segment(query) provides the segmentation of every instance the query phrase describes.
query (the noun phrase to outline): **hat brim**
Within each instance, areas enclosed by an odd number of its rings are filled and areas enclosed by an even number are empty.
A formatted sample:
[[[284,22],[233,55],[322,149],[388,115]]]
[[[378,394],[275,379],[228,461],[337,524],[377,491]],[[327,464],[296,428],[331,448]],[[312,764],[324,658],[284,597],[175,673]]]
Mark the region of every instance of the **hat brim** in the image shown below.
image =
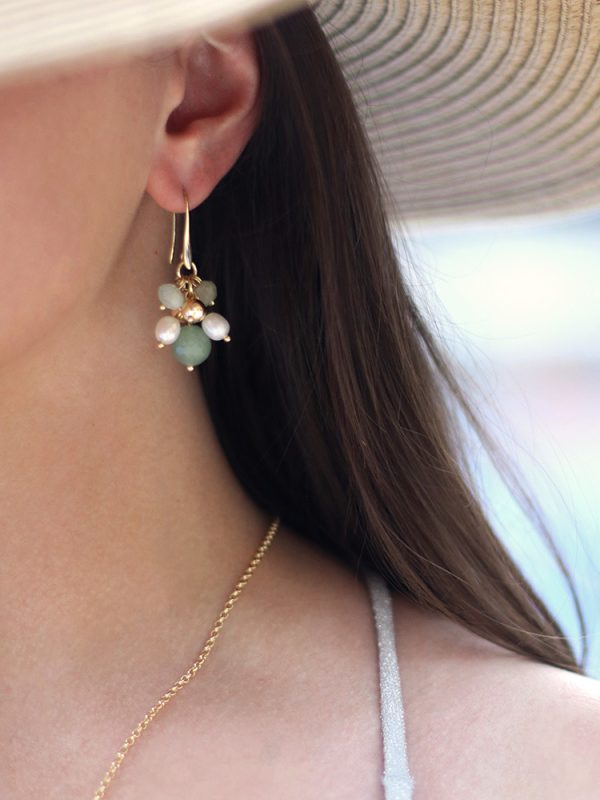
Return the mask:
[[[0,0],[0,76],[11,80],[52,69],[161,48],[214,30],[253,28],[302,7],[312,6],[339,60],[355,96],[389,190],[389,216],[446,221],[504,216],[560,215],[600,209],[600,156],[597,149],[600,124],[600,15],[591,0],[558,3],[553,0],[243,0],[15,0]]]
[[[388,212],[409,219],[444,221],[505,217],[561,216],[600,210],[600,6],[590,0],[429,0],[384,0],[376,2],[322,0],[314,10],[324,16],[323,26],[344,67],[355,94],[395,204]]]
[[[125,56],[158,48],[216,29],[247,29],[267,22],[306,4],[305,0],[181,0],[177,2],[170,0],[95,0],[12,0],[0,3],[1,28],[0,41],[0,80],[12,80],[75,65],[87,65],[111,57]]]

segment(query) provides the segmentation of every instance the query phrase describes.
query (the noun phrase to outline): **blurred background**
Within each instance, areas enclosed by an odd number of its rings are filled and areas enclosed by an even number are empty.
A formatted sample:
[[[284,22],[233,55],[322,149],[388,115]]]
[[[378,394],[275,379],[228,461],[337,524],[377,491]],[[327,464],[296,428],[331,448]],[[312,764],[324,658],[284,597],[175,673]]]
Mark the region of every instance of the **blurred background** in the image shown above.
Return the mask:
[[[447,347],[475,379],[482,392],[474,396],[489,429],[514,459],[543,511],[555,541],[573,576],[588,626],[589,659],[586,672],[600,679],[600,215],[533,221],[511,220],[446,227],[410,221],[397,237],[399,256],[408,273],[416,298]],[[498,478],[489,462],[477,451],[479,481],[491,517],[521,568],[566,630],[579,656],[582,651],[582,640],[575,609],[567,585],[547,546]]]

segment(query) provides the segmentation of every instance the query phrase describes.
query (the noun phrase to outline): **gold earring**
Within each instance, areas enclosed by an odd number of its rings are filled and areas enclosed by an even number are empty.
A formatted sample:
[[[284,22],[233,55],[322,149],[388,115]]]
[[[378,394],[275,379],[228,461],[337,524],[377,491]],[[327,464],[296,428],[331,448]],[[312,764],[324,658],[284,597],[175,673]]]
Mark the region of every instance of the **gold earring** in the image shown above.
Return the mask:
[[[184,222],[181,252],[176,266],[174,283],[166,283],[159,286],[158,293],[161,310],[169,310],[170,314],[161,317],[156,325],[155,336],[158,341],[158,348],[163,348],[167,345],[173,345],[174,358],[187,367],[187,371],[193,371],[194,367],[207,359],[212,349],[212,340],[231,341],[229,322],[221,315],[215,312],[207,313],[206,308],[213,305],[216,298],[216,286],[214,282],[200,278],[195,264],[192,259],[189,228],[189,206],[187,193],[184,188],[183,192],[185,203]],[[177,229],[176,214],[173,212],[172,235],[169,264],[173,265]]]

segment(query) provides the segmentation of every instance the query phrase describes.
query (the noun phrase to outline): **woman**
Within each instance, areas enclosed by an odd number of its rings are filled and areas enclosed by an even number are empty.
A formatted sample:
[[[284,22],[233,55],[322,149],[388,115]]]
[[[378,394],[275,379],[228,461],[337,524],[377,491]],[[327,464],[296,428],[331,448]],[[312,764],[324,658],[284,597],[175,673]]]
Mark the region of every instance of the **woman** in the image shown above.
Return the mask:
[[[313,11],[304,9],[268,25],[185,42],[105,63],[77,64],[2,85],[0,130],[4,304],[1,345],[3,559],[1,563],[2,795],[6,799],[153,798],[408,798],[590,799],[599,797],[600,689],[577,660],[565,635],[496,537],[473,487],[457,424],[460,409],[485,439],[458,381],[410,297],[390,239],[380,179],[347,84]],[[172,212],[185,213],[187,196],[191,213],[191,254],[200,276],[218,288],[213,309],[230,323],[230,342],[213,340],[203,362],[158,346],[151,334],[161,314],[187,323],[158,305],[157,287],[173,283],[180,251],[184,278],[192,274],[178,234],[173,264],[167,262]],[[256,552],[261,552],[226,624],[209,634],[231,591]],[[209,635],[210,657],[158,708],[152,705],[193,663]],[[152,706],[155,712],[127,739]]]

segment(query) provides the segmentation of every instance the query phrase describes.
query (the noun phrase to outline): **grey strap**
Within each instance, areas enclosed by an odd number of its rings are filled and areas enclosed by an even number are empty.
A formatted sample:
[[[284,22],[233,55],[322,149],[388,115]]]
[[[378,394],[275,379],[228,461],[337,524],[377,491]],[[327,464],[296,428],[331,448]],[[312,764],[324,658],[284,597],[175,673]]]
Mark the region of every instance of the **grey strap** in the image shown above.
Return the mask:
[[[400,676],[397,659],[393,617],[392,596],[384,579],[377,573],[370,569],[365,574],[372,603],[378,642],[380,686],[380,713],[382,724],[384,760],[384,771],[381,779],[385,793],[385,800],[412,800],[414,788],[414,780],[410,772],[407,754],[404,713],[402,700]]]

